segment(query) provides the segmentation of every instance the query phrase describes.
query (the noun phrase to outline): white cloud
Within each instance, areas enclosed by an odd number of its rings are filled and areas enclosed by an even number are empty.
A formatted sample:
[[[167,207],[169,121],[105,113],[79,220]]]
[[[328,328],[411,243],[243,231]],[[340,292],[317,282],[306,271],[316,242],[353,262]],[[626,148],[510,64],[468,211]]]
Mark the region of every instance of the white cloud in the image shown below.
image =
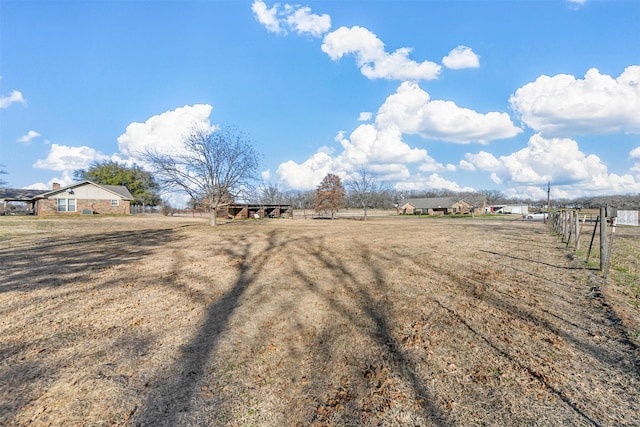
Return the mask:
[[[476,168],[471,162],[464,160],[460,160],[459,164],[459,168],[463,170],[470,171],[474,171],[477,169]]]
[[[395,93],[388,97],[380,108],[376,118],[376,125],[381,128],[396,125],[403,133],[420,135],[424,138],[437,139],[457,143],[467,143],[476,142],[485,144],[493,140],[514,137],[523,131],[513,124],[507,113],[491,112],[484,114],[466,108],[460,107],[451,101],[431,100],[429,94],[421,89],[415,82],[403,82]]]
[[[337,153],[327,147],[323,147],[306,161],[299,163],[292,161],[285,162],[279,166],[276,172],[279,178],[286,186],[296,189],[311,189],[318,185],[327,173],[333,173],[339,176],[347,176],[364,165],[381,180],[390,181],[390,180],[407,179],[410,175],[407,164],[419,164],[429,170],[446,170],[445,166],[439,164],[429,156],[426,150],[411,147],[402,140],[402,136],[397,127],[391,127],[384,129],[378,129],[372,124],[363,124],[357,127],[347,139],[342,131],[338,133],[337,140],[343,149]]]
[[[30,145],[33,139],[34,139],[40,136],[40,134],[34,130],[30,130],[27,134],[19,138],[17,141],[25,144],[26,145]]]
[[[88,168],[92,162],[110,160],[108,156],[90,147],[84,146],[74,147],[56,144],[52,144],[48,155],[46,159],[39,159],[32,166],[36,168],[45,169],[70,173],[75,170]]]
[[[263,24],[268,31],[276,33],[286,33],[286,31],[280,26],[280,22],[277,16],[277,11],[278,5],[274,5],[272,8],[268,8],[264,2],[260,0],[255,0],[252,5],[252,10],[257,20],[262,24]]]
[[[480,170],[492,172],[492,180],[497,183],[509,182],[521,189],[536,188],[550,181],[559,191],[563,190],[568,197],[576,197],[584,194],[595,193],[626,193],[640,191],[640,183],[630,174],[621,175],[609,173],[607,167],[598,156],[592,154],[588,155],[579,150],[577,141],[566,138],[545,138],[539,134],[531,136],[527,147],[509,155],[497,158],[490,153],[466,154],[464,159]]]
[[[15,103],[20,103],[24,104],[26,102],[21,92],[14,89],[9,96],[0,96],[0,109],[6,109],[11,105]]]
[[[54,183],[58,184],[62,187],[74,184],[75,182],[72,175],[73,171],[69,170],[70,171],[63,171],[61,177],[56,177],[50,180],[46,183],[39,182],[29,185],[23,188],[30,189],[48,191],[52,190]]]
[[[442,177],[439,174],[435,173],[426,177],[419,175],[417,175],[410,180],[412,181],[398,183],[395,187],[398,190],[404,190],[409,191],[413,190],[417,191],[435,189],[441,189],[459,192],[466,191],[474,191],[474,187],[463,187],[453,181],[448,180]]]
[[[364,124],[357,127],[351,134],[349,139],[344,139],[340,142],[344,150],[340,157],[343,162],[351,165],[355,165],[371,163],[411,163],[424,162],[429,158],[425,149],[412,148],[402,140],[402,134],[399,128],[395,126],[389,126],[381,128],[371,124]]]
[[[632,150],[629,154],[631,158],[640,158],[640,146]]]
[[[179,150],[182,145],[182,139],[185,134],[194,127],[208,129],[212,129],[209,118],[213,107],[207,104],[195,104],[197,105],[180,107],[149,118],[144,123],[134,122],[128,125],[124,133],[117,138],[120,153],[134,161],[143,164],[141,154],[147,149],[152,149],[161,152],[169,152]]]
[[[481,170],[494,172],[498,171],[502,169],[502,165],[500,161],[492,154],[484,151],[480,151],[479,153],[475,154],[467,153],[465,157],[471,165],[476,167]]]
[[[583,79],[577,79],[571,75],[561,74],[550,77],[544,75],[518,89],[510,99],[510,104],[526,125],[546,136],[567,136],[583,134],[628,133],[640,133],[640,65],[628,66],[617,79],[602,74],[595,68],[588,70]]]
[[[301,163],[290,161],[281,164],[276,173],[286,186],[296,189],[308,189],[316,186],[328,172],[346,176],[364,165],[372,172],[386,180],[395,179],[407,184],[417,179],[423,186],[436,178],[431,176],[430,181],[420,175],[412,177],[408,166],[413,165],[421,172],[452,172],[457,169],[455,165],[449,164],[445,165],[432,158],[425,149],[410,146],[403,139],[403,134],[418,134],[426,138],[435,138],[455,142],[469,142],[473,140],[484,143],[492,139],[512,136],[522,131],[513,126],[506,114],[494,113],[482,114],[455,106],[456,104],[431,101],[428,94],[420,89],[416,83],[405,82],[401,84],[396,93],[388,97],[379,109],[374,123],[360,124],[347,138],[342,130],[336,134],[336,141],[341,145],[341,151],[334,153],[324,147],[307,160]],[[467,160],[466,168],[472,166],[473,161]],[[436,187],[454,189],[453,183],[444,187]],[[447,108],[441,109],[444,104]]]
[[[356,62],[363,75],[371,79],[381,78],[403,80],[432,80],[437,78],[441,70],[441,66],[431,61],[416,62],[408,58],[411,48],[401,48],[392,53],[385,52],[384,44],[374,33],[363,27],[355,26],[350,28],[341,27],[325,36],[321,49],[333,60],[338,60],[347,54],[355,54]]]
[[[296,6],[285,4],[283,8],[280,8],[280,4],[275,4],[270,8],[261,0],[255,0],[252,5],[252,10],[256,18],[268,31],[280,34],[287,34],[287,27],[296,33],[310,35],[314,37],[320,37],[331,29],[331,17],[327,14],[320,15],[311,13],[311,8],[304,6]]]
[[[336,162],[326,149],[321,149],[300,165],[291,160],[281,164],[278,168],[276,172],[280,180],[290,187],[296,189],[311,189],[317,186],[327,174],[336,172]]]
[[[357,120],[360,121],[370,121],[373,115],[371,112],[361,112],[359,115]]]
[[[308,34],[316,37],[320,37],[331,29],[331,19],[329,15],[325,14],[319,15],[311,13],[311,9],[308,7],[294,7],[286,4],[285,10],[290,14],[286,17],[286,21],[293,30],[300,34]]]
[[[475,54],[471,48],[460,45],[449,52],[449,54],[442,58],[442,62],[445,67],[452,69],[477,68],[480,66],[479,61],[479,57]]]

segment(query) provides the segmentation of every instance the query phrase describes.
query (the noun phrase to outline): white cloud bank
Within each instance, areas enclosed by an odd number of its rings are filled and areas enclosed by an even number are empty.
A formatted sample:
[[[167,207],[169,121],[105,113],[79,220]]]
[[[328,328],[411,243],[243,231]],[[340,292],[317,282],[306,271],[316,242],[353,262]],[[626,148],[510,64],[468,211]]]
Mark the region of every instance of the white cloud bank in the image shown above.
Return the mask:
[[[133,122],[127,126],[125,132],[117,138],[120,155],[126,160],[142,163],[141,154],[149,148],[161,152],[174,152],[180,149],[183,136],[193,128],[212,129],[209,117],[212,111],[213,107],[207,104],[196,104],[191,106],[186,105],[151,117],[143,123]]]
[[[461,45],[451,50],[448,55],[442,58],[442,62],[445,67],[453,69],[478,68],[480,65],[479,60],[479,56],[475,54],[471,48]]]
[[[514,125],[507,113],[491,112],[485,114],[469,109],[457,106],[453,101],[431,100],[429,94],[420,88],[416,83],[403,82],[395,93],[388,97],[379,110],[375,121],[379,127],[386,127],[390,125],[397,125],[403,133],[412,134],[417,134],[427,139],[434,139],[463,144],[474,142],[485,144],[493,140],[509,138],[517,135],[523,131]]]
[[[544,75],[518,89],[510,99],[511,106],[527,126],[547,137],[592,134],[629,133],[640,133],[640,65],[628,66],[618,78],[602,74],[595,68],[589,69],[582,80],[570,75],[561,74],[550,77]]]
[[[46,159],[39,159],[32,166],[36,168],[58,171],[72,171],[89,167],[92,162],[97,161],[104,161],[110,159],[108,156],[90,147],[84,146],[74,147],[56,144],[51,145],[50,151]]]
[[[370,79],[380,78],[402,80],[432,80],[437,78],[441,70],[441,66],[431,61],[424,61],[419,63],[408,58],[411,48],[400,48],[391,54],[385,51],[384,44],[375,34],[363,27],[355,26],[350,28],[341,27],[325,36],[321,49],[333,60],[338,60],[347,54],[354,54],[357,64],[363,75]]]
[[[45,189],[50,187],[51,182],[57,182],[63,185],[70,185],[73,181],[72,173],[76,170],[89,168],[92,163],[110,160],[119,162],[144,164],[141,154],[148,148],[163,152],[179,150],[182,143],[182,136],[195,127],[212,129],[209,119],[212,107],[206,104],[197,104],[192,106],[185,106],[153,116],[143,123],[134,122],[127,126],[126,130],[118,139],[119,154],[107,155],[90,147],[84,146],[75,147],[52,143],[46,159],[40,159],[35,162],[33,167],[61,172],[63,177],[57,178],[47,184],[35,184],[35,188]],[[24,138],[29,141],[38,133],[31,131]]]
[[[16,90],[13,90],[10,95],[6,96],[0,96],[0,109],[6,109],[11,105],[15,103],[19,103],[23,104],[26,102],[21,92]]]
[[[529,139],[527,147],[509,155],[497,157],[490,153],[482,151],[476,154],[466,153],[464,162],[482,171],[490,172],[495,183],[509,182],[515,186],[508,191],[509,195],[524,197],[538,197],[535,193],[550,180],[556,189],[556,197],[576,197],[582,195],[601,193],[621,194],[640,191],[640,182],[630,174],[620,175],[608,172],[607,166],[594,154],[587,155],[580,150],[577,141],[567,138],[546,138],[539,134],[535,134]]]
[[[414,82],[403,82],[396,92],[388,97],[378,111],[373,124],[361,124],[346,138],[340,132],[337,139],[341,146],[341,151],[335,154],[331,148],[323,147],[306,161],[299,163],[288,161],[278,167],[277,174],[286,186],[296,189],[309,189],[317,186],[324,176],[330,172],[345,177],[364,165],[384,181],[398,181],[397,188],[435,188],[460,189],[456,184],[441,177],[436,173],[456,170],[455,165],[443,165],[428,155],[427,150],[412,147],[403,140],[403,134],[419,135],[424,138],[437,139],[457,143],[477,142],[484,144],[491,140],[513,137],[522,131],[513,125],[505,113],[490,113],[484,114],[460,107],[451,102],[435,101]],[[432,176],[412,175],[408,165],[414,165],[420,172],[433,172]],[[446,187],[432,187],[435,185],[446,185]]]
[[[252,3],[252,10],[256,18],[268,31],[279,34],[287,34],[287,28],[299,34],[303,34],[310,35],[314,37],[320,37],[328,31],[331,27],[331,20],[329,15],[325,14],[319,15],[311,13],[311,9],[308,7],[294,6],[287,4],[281,9],[279,3],[269,8],[262,0],[257,0]]]
[[[418,62],[409,58],[412,48],[402,47],[390,53],[386,51],[384,43],[370,30],[359,26],[347,27],[343,26],[331,32],[331,17],[326,14],[319,15],[312,13],[309,7],[276,4],[269,8],[263,0],[255,0],[252,4],[252,10],[256,19],[270,32],[278,34],[287,34],[290,30],[302,35],[310,35],[314,37],[324,37],[321,48],[334,62],[346,55],[353,55],[362,74],[370,79],[411,80],[416,81],[437,79],[443,66],[428,60]],[[441,60],[446,67],[452,69],[475,68],[479,67],[479,58],[469,47],[460,45]]]
[[[373,116],[374,115],[370,112],[361,112],[359,115],[357,120],[360,121],[370,121]]]
[[[19,138],[17,141],[22,143],[26,145],[30,145],[33,139],[38,138],[36,137],[42,136],[37,132],[33,130],[30,130],[27,134]]]

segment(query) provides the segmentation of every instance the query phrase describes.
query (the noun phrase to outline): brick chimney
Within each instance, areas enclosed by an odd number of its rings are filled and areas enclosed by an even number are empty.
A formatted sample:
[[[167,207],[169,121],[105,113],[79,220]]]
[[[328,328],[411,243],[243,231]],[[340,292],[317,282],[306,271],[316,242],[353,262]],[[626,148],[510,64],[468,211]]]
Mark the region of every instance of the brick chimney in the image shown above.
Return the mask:
[[[55,182],[52,185],[52,190],[59,190],[61,187],[59,183]]]

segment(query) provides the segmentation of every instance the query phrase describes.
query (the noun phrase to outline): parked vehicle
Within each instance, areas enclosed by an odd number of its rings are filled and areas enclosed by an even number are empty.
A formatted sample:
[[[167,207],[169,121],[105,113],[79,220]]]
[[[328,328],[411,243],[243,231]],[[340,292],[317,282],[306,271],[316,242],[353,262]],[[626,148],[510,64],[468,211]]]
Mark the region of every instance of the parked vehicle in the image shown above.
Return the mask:
[[[536,213],[531,213],[526,215],[526,219],[529,220],[543,220],[547,218],[548,217],[548,213],[544,212],[534,212]]]

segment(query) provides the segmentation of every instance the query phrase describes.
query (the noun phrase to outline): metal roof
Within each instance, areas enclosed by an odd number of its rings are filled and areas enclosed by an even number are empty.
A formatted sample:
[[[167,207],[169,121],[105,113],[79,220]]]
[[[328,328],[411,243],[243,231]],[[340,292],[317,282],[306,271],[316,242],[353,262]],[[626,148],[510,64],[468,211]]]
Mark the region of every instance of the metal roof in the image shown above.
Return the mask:
[[[115,194],[126,200],[133,200],[134,198],[125,186],[109,185],[100,185],[87,180],[82,182],[52,190],[12,189],[0,189],[0,200],[9,201],[15,201],[30,202],[42,198],[47,198],[52,195],[59,193],[88,184],[98,187]]]
[[[31,201],[39,196],[45,192],[43,190],[25,189],[0,188],[0,200],[7,201],[22,201],[26,202]]]

